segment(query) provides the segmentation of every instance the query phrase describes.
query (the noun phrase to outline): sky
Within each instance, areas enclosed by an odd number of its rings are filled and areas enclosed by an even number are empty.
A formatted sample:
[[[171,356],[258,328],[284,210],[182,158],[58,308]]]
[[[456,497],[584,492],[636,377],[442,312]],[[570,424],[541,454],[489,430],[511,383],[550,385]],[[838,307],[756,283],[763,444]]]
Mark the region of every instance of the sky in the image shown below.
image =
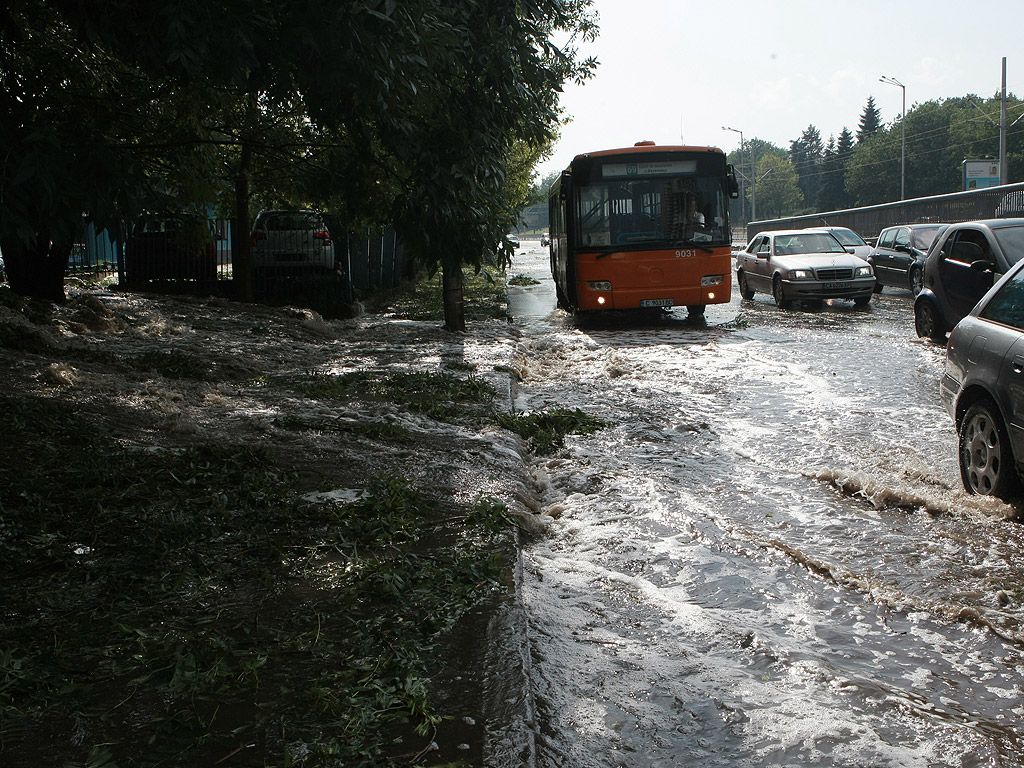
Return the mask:
[[[878,81],[884,75],[904,84],[908,112],[917,103],[975,93],[986,98],[1001,90],[1003,57],[1007,60],[1007,92],[1024,96],[1024,57],[1019,44],[1024,2],[1008,0],[996,5],[947,0],[815,0],[594,0],[601,33],[595,42],[582,45],[579,53],[599,59],[595,76],[581,86],[568,84],[560,102],[571,122],[565,126],[550,158],[538,165],[540,177],[565,168],[577,153],[634,145],[644,139],[666,144],[712,145],[729,152],[739,148],[741,135],[722,126],[742,131],[744,142],[756,137],[786,149],[810,125],[817,127],[824,143],[847,127],[855,134],[869,95],[873,97],[884,125],[898,119],[902,110],[903,88]],[[985,8],[992,9],[992,21],[986,20]],[[1010,122],[1021,111],[1010,112]],[[998,110],[991,115],[998,124]]]

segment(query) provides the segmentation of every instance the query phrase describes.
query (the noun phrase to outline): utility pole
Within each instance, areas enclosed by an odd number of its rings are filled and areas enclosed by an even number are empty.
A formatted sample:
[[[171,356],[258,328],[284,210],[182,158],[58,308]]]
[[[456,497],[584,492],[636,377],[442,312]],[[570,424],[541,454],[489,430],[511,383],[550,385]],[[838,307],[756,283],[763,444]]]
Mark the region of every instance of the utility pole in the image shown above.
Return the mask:
[[[905,186],[905,157],[906,153],[905,132],[906,106],[905,89],[905,85],[893,77],[883,75],[879,78],[880,82],[897,86],[901,88],[902,92],[901,136],[901,200],[906,199]]]
[[[999,184],[1004,185],[1008,183],[1007,131],[1007,109],[1006,86],[1006,57],[1002,57],[1002,77],[999,145]]]
[[[999,156],[998,161],[999,185],[1009,184],[1008,175],[1007,134],[1009,126],[1007,120],[1006,75],[1006,57],[1002,57],[1002,72],[1001,89],[1000,120],[997,124],[972,98],[967,100],[991,123],[999,129]],[[1014,124],[1024,116],[1023,114],[1015,120]]]

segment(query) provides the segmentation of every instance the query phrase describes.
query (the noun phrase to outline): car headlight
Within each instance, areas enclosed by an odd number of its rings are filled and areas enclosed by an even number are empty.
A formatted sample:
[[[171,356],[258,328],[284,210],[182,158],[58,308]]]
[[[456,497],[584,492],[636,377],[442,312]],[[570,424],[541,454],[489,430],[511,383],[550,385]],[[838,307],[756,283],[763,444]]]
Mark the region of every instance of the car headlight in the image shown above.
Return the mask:
[[[873,275],[872,267],[868,266],[864,266],[855,268],[855,277],[869,277]]]
[[[795,269],[789,271],[789,279],[796,280],[813,279],[814,275],[811,270],[803,269]]]

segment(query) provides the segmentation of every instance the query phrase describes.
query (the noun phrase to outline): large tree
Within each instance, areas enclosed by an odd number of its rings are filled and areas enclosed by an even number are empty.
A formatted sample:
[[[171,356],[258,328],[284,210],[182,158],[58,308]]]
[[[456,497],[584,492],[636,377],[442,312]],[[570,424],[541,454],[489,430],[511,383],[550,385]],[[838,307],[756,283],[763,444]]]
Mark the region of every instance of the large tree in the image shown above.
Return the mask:
[[[0,106],[0,136],[6,151],[0,199],[0,244],[10,268],[12,286],[25,294],[61,299],[66,256],[84,215],[115,233],[124,217],[150,204],[157,189],[167,204],[207,204],[219,197],[236,216],[235,234],[245,234],[252,197],[338,208],[349,220],[380,224],[395,217],[420,263],[447,266],[446,273],[493,252],[525,196],[532,161],[550,141],[558,119],[558,94],[565,80],[584,80],[595,62],[578,60],[575,44],[597,32],[586,0],[497,1],[489,4],[452,4],[439,0],[356,0],[342,4],[327,0],[292,3],[109,0],[103,4],[56,0],[0,10]],[[244,268],[247,242],[243,235],[233,256]]]
[[[850,197],[845,187],[846,170],[854,144],[853,135],[845,126],[837,139],[831,136],[825,150],[821,167],[822,173],[816,200],[816,210],[820,212],[838,210],[850,206]]]
[[[790,159],[798,177],[798,183],[803,197],[806,202],[812,203],[816,200],[821,182],[825,152],[821,139],[820,133],[814,125],[810,125],[803,132],[800,138],[790,143]]]
[[[804,202],[799,186],[797,173],[787,153],[782,150],[762,154],[757,166],[756,203],[756,215],[759,220],[769,219],[795,215],[799,213]]]

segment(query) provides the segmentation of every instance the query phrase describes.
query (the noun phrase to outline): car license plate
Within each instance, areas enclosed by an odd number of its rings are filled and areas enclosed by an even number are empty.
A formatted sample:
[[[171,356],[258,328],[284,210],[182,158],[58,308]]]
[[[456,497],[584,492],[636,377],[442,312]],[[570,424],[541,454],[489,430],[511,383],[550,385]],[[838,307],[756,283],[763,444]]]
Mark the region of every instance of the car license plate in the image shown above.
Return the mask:
[[[641,300],[640,304],[641,308],[662,307],[670,307],[674,305],[673,299],[669,298],[657,299]]]
[[[825,290],[836,290],[849,288],[852,284],[849,282],[831,282],[822,284]]]

